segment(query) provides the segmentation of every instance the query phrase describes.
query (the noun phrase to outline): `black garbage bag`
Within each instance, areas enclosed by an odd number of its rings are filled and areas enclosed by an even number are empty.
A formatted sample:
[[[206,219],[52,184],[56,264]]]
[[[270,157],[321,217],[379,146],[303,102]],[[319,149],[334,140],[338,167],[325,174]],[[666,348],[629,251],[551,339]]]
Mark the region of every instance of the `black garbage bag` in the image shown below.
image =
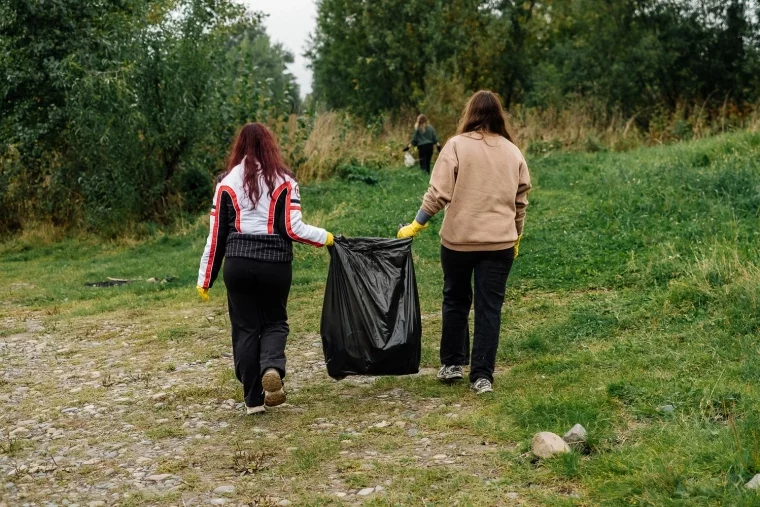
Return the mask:
[[[330,251],[331,259],[324,301],[321,324],[321,334],[328,375],[339,380],[348,375],[396,375],[413,374],[419,371],[421,348],[421,322],[418,293],[411,251],[412,239],[348,238],[337,237]]]

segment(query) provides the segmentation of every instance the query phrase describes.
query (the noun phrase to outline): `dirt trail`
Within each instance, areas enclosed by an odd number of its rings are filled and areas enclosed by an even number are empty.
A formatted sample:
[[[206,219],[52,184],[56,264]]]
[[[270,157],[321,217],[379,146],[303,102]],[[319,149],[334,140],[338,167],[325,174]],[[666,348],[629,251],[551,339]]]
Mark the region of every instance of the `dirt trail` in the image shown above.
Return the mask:
[[[404,388],[380,389],[373,377],[357,377],[335,382],[326,375],[319,336],[314,335],[292,336],[288,346],[288,404],[259,418],[245,417],[232,367],[231,351],[224,316],[207,311],[208,325],[196,336],[161,341],[149,333],[158,315],[139,314],[103,320],[87,317],[57,318],[16,309],[0,322],[0,431],[0,505],[196,505],[205,503],[235,505],[294,505],[318,495],[335,502],[360,503],[368,499],[391,498],[403,478],[393,475],[395,466],[471,471],[486,486],[500,475],[491,464],[504,448],[467,433],[435,424],[435,420],[455,421],[463,409],[461,405],[447,406],[438,399],[421,397]],[[198,318],[197,310],[185,310],[170,317],[179,321]],[[424,370],[421,375],[434,375],[434,370]]]

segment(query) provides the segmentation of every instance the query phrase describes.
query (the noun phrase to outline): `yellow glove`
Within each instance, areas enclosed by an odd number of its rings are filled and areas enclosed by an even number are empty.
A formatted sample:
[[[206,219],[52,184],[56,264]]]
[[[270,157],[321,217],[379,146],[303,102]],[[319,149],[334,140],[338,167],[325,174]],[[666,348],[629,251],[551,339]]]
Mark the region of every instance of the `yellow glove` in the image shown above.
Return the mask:
[[[330,247],[328,246],[333,246],[334,242],[334,236],[332,233],[328,232],[327,234],[327,238],[325,244],[325,246]]]
[[[412,223],[401,228],[399,230],[397,234],[397,238],[401,239],[406,238],[413,237],[421,231],[429,226],[429,222],[423,225],[414,220]]]
[[[196,289],[202,301],[207,302],[210,298],[209,294],[209,290],[208,288],[204,288],[200,286],[197,286]]]
[[[518,257],[519,253],[519,249],[520,241],[522,237],[522,235],[519,235],[517,240],[514,245],[514,259],[516,259]]]

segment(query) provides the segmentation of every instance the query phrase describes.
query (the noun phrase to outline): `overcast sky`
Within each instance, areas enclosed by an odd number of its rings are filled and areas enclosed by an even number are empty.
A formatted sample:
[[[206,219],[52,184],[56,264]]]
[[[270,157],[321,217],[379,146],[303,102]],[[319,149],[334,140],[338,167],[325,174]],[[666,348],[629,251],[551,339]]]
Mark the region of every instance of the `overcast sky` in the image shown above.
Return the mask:
[[[305,49],[309,33],[313,32],[316,22],[316,0],[240,0],[253,10],[263,12],[269,15],[265,21],[267,32],[274,41],[281,43],[295,55],[295,63],[288,68],[296,78],[300,86],[301,95],[303,96],[310,92],[312,79],[311,72],[307,67],[307,61],[302,55]]]

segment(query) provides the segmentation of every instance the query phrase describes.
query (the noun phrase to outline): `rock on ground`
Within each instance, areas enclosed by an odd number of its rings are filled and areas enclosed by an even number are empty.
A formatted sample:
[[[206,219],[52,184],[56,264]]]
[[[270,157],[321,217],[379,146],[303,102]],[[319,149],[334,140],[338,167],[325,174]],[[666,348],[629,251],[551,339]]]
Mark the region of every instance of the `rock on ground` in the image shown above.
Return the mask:
[[[159,474],[155,475],[151,475],[145,478],[145,480],[150,481],[159,482],[163,481],[172,477],[172,475],[170,474]]]
[[[562,438],[555,434],[550,432],[538,432],[532,439],[531,451],[536,457],[546,459],[558,454],[570,452],[570,448],[568,445]]]
[[[231,485],[222,485],[214,489],[213,493],[216,495],[230,495],[234,494],[236,489],[235,486]]]
[[[760,488],[760,474],[756,474],[750,481],[746,483],[745,487],[746,487],[750,489],[756,489]]]
[[[567,443],[572,447],[577,446],[579,447],[585,445],[587,438],[587,432],[585,428],[580,424],[576,424],[563,436],[563,440]]]

